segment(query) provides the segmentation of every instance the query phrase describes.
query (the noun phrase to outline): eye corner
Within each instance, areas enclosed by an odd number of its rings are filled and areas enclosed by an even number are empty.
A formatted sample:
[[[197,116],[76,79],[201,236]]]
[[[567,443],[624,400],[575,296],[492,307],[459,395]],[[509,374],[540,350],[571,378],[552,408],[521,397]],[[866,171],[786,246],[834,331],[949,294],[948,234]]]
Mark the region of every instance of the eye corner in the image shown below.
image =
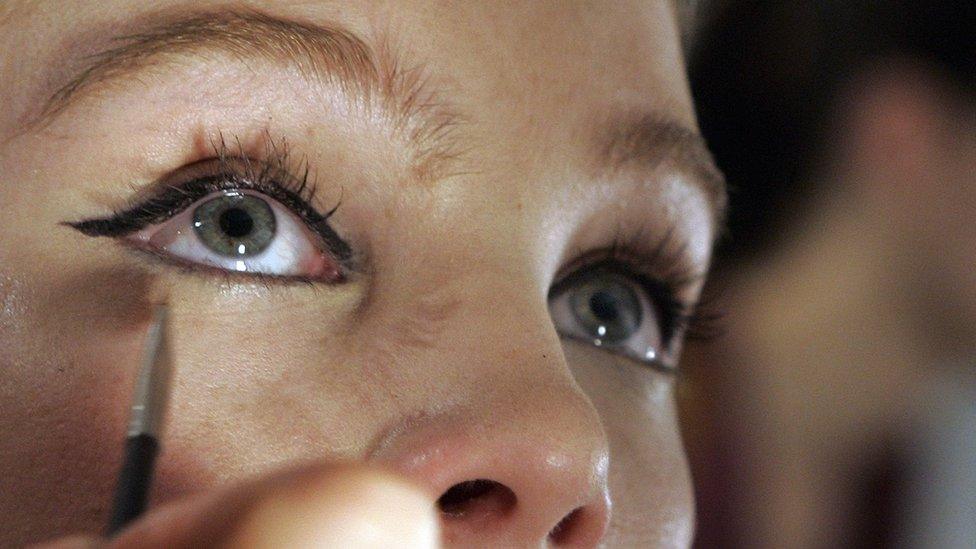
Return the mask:
[[[342,284],[346,280],[354,250],[331,228],[328,218],[336,209],[321,215],[306,199],[315,192],[309,181],[307,164],[302,176],[297,178],[286,171],[285,153],[271,146],[267,160],[232,156],[225,149],[215,150],[217,156],[195,161],[171,172],[134,194],[126,207],[105,217],[61,223],[88,236],[109,236],[140,252],[143,259],[151,258],[186,271],[240,281],[247,278],[274,284]],[[225,215],[241,210],[236,222]],[[229,196],[237,197],[236,201],[228,199],[222,204],[216,201]],[[212,205],[208,211],[200,210],[208,204]]]

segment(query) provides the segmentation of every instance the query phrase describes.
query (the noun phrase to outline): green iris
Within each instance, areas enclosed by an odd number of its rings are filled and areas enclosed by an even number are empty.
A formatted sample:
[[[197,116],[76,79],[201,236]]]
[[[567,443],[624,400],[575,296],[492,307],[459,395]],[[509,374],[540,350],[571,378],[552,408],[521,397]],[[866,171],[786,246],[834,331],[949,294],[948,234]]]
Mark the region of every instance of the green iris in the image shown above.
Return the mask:
[[[233,257],[253,256],[267,248],[275,237],[276,223],[274,213],[266,201],[247,194],[228,193],[211,199],[197,207],[193,214],[193,226],[201,241],[213,251],[221,255]]]
[[[583,282],[575,289],[570,297],[571,308],[581,324],[594,339],[610,343],[624,341],[639,329],[642,319],[642,309],[639,297],[628,281],[612,274],[602,273]]]

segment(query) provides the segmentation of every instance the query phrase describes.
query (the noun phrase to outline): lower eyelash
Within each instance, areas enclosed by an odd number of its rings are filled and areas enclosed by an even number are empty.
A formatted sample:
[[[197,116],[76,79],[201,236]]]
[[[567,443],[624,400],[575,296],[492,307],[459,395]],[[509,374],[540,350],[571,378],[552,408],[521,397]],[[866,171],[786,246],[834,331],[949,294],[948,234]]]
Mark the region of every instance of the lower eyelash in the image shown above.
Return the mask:
[[[123,241],[122,243],[127,251],[156,264],[168,267],[176,267],[182,274],[199,275],[209,282],[216,280],[220,282],[237,284],[246,283],[250,284],[257,283],[270,290],[275,286],[283,285],[301,284],[313,288],[319,288],[323,286],[310,277],[277,275],[253,271],[243,272],[229,270],[188,260],[166,254],[152,247],[141,245],[137,242]]]

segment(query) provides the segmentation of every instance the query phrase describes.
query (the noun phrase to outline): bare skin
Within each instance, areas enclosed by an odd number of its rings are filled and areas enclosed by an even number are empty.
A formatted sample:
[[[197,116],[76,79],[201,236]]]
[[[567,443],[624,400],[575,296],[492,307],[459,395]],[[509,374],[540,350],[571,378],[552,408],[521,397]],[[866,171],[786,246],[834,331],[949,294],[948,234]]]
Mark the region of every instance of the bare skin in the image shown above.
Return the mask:
[[[0,96],[6,106],[0,116],[0,429],[0,545],[9,546],[102,529],[114,481],[136,364],[154,302],[170,304],[176,375],[153,495],[154,510],[117,544],[214,539],[230,544],[279,545],[286,540],[368,543],[347,525],[350,504],[391,539],[465,546],[688,546],[693,531],[693,501],[674,408],[673,384],[683,330],[668,334],[658,295],[636,292],[646,306],[638,328],[656,358],[648,363],[621,345],[595,344],[549,289],[593,259],[623,264],[624,277],[672,281],[674,298],[692,306],[707,270],[723,190],[697,134],[683,66],[674,6],[664,1],[603,4],[351,2],[142,3],[118,0],[94,2],[7,2],[0,9]],[[113,216],[181,177],[187,167],[223,155],[274,165],[273,148],[291,152],[281,171],[300,175],[306,161],[317,189],[309,206],[331,214],[327,223],[352,251],[346,264],[330,249],[316,255],[317,273],[343,273],[301,282],[187,266],[200,261],[136,247],[134,235],[97,236],[65,224]],[[474,479],[490,479],[496,488],[451,514],[434,503],[455,484]],[[369,489],[405,502],[393,510],[376,503]],[[311,523],[340,537],[315,538],[309,522],[280,517],[321,517]]]

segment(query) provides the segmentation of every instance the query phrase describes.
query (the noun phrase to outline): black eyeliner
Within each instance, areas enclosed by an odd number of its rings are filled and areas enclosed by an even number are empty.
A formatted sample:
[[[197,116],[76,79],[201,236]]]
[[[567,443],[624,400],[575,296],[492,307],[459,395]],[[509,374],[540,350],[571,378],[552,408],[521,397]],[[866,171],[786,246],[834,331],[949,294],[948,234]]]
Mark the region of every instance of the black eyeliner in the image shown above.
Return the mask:
[[[251,190],[258,191],[279,202],[302,219],[323,241],[338,261],[346,261],[352,256],[350,246],[338,236],[328,223],[329,218],[336,208],[322,215],[308,204],[307,200],[294,191],[271,179],[263,178],[255,179],[224,171],[218,174],[200,177],[183,183],[166,185],[160,192],[139,204],[116,213],[109,217],[65,223],[86,235],[116,237],[126,236],[153,224],[162,222],[178,214],[199,200],[212,193],[228,190]]]

